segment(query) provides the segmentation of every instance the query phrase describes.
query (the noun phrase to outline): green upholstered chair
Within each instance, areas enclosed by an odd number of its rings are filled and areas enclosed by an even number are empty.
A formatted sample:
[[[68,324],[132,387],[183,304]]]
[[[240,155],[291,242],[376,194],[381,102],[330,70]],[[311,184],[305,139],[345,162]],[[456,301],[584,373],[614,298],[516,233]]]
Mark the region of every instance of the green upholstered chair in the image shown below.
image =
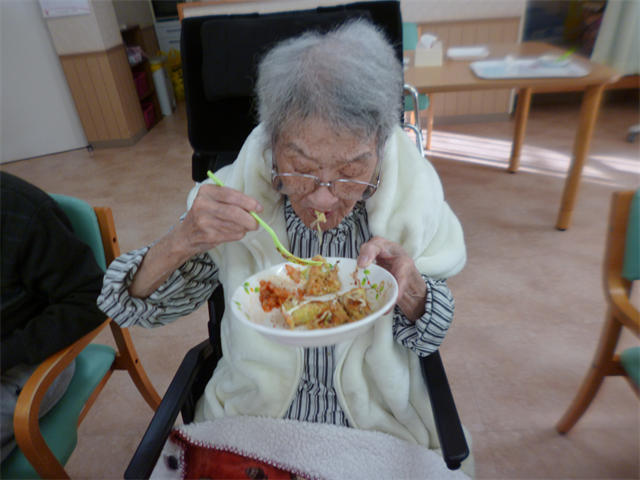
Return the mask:
[[[414,125],[421,131],[419,115],[420,111],[428,110],[428,118],[426,146],[427,150],[431,148],[431,134],[433,123],[433,108],[430,108],[431,104],[430,95],[422,94],[418,94],[418,108],[415,110],[415,106],[414,96],[410,94],[405,94],[404,99],[404,110],[409,116],[409,123]],[[402,33],[403,51],[411,51],[415,50],[419,40],[418,28],[416,23],[406,22],[402,22]],[[410,93],[406,87],[405,88],[405,93]]]
[[[640,314],[629,298],[633,281],[640,279],[640,189],[635,192],[631,191],[615,192],[612,197],[604,265],[604,278],[605,294],[608,304],[608,310],[602,330],[598,346],[592,363],[572,403],[556,426],[557,432],[565,434],[572,428],[589,406],[606,376],[622,376],[626,378],[638,396],[639,394],[640,347],[632,347],[616,355],[616,349],[622,329],[627,327],[637,338],[640,334]]]
[[[155,412],[161,400],[151,384],[139,360],[127,329],[122,329],[108,318],[100,327],[44,361],[28,381],[19,397],[14,418],[14,430],[18,446],[1,464],[1,477],[9,479],[34,478],[69,478],[64,468],[78,441],[77,431],[82,421],[114,370],[127,370],[141,394]],[[103,269],[120,254],[111,209],[103,207],[93,208],[83,201],[76,198],[58,195],[52,195],[68,216],[76,234],[92,248],[98,263]],[[39,407],[45,393],[54,380],[75,358],[76,364],[74,375],[67,390],[61,399],[46,415],[38,419]],[[104,345],[90,343],[108,324],[111,328],[117,349]]]

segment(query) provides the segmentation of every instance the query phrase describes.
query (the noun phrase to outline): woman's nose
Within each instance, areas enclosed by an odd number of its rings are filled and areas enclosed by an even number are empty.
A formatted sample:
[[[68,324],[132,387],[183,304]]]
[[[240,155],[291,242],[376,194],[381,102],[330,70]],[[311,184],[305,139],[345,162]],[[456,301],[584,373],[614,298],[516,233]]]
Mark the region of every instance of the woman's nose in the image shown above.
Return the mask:
[[[326,186],[318,186],[308,197],[311,203],[316,210],[324,211],[328,211],[333,210],[334,205],[340,200],[332,194],[330,189]]]

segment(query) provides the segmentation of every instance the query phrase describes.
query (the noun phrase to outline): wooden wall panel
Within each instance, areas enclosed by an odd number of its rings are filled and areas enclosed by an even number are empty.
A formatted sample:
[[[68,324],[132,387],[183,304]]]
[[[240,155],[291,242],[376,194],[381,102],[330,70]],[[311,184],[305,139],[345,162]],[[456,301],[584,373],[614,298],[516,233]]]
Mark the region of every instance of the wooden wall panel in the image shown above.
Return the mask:
[[[102,73],[105,91],[105,96],[109,99],[118,98],[118,85],[116,81],[115,74],[110,74],[111,70],[111,65],[108,56],[104,56],[99,59],[99,67]],[[121,101],[116,102],[111,102],[111,107],[114,119],[126,118],[125,107]],[[115,126],[117,129],[117,138],[126,138],[131,136],[131,132],[125,122],[120,122],[116,121]]]
[[[482,104],[482,109],[481,113],[491,114],[496,113],[501,113],[495,111],[495,101],[496,91],[494,90],[483,91]]]
[[[443,115],[448,116],[457,114],[457,102],[458,96],[457,92],[452,92],[450,93],[445,93],[443,97],[444,97],[444,108]]]
[[[428,32],[436,34],[442,42],[445,55],[447,47],[466,45],[480,45],[506,43],[515,43],[519,42],[520,18],[505,18],[503,19],[487,19],[472,21],[464,21],[429,23],[423,23],[418,25],[420,34]],[[493,90],[489,91],[481,91],[433,94],[432,98],[434,110],[434,116],[442,119],[448,117],[471,115],[510,113],[511,103],[511,90]]]
[[[460,44],[463,45],[471,45],[477,41],[477,26],[472,24],[471,24],[464,28],[462,32],[462,36]]]
[[[485,44],[489,43],[490,34],[490,30],[488,22],[479,22],[476,28],[476,35],[475,39],[473,39],[469,45],[478,44]]]
[[[109,95],[105,83],[102,70],[100,66],[100,62],[104,57],[102,55],[91,58],[85,60],[90,78],[89,79],[94,88],[96,99],[99,105],[99,110],[102,116],[102,123],[107,132],[107,139],[115,139],[120,138],[119,135],[118,123],[112,105],[112,99]],[[108,71],[104,74],[109,78],[111,72]]]
[[[470,93],[469,108],[469,115],[478,115],[482,113],[483,95],[483,91],[474,91]]]
[[[89,109],[91,111],[98,138],[94,139],[100,141],[111,140],[108,131],[100,104],[97,97],[96,87],[93,83],[92,77],[86,59],[87,56],[83,55],[75,59],[75,64],[82,90]]]
[[[60,57],[85,133],[89,142],[94,143],[121,145],[137,136],[145,125],[124,46],[119,45],[107,51],[65,56]]]
[[[142,115],[132,74],[128,64],[123,66],[122,61],[118,59],[120,52],[112,52],[108,57],[111,70],[114,72],[114,81],[118,95],[121,99],[119,103],[122,105],[123,115],[125,119],[123,126],[128,132],[135,131],[133,119],[136,117],[136,113]],[[134,91],[131,91],[132,87]]]
[[[471,99],[471,92],[459,92],[457,98],[457,105],[458,103],[457,114],[460,115],[470,115]]]
[[[86,137],[89,142],[98,138],[98,135],[92,113],[88,105],[76,67],[75,62],[61,57],[61,63],[75,103]]]
[[[503,37],[504,40],[511,39],[517,39],[514,41],[519,41],[520,37],[520,22],[510,22],[504,24]]]
[[[512,95],[510,90],[496,90],[495,93],[495,111],[499,113],[504,111],[508,112],[510,108],[510,104]]]
[[[498,23],[490,25],[489,36],[489,43],[494,44],[504,43],[503,40],[503,35],[504,29],[502,23]]]
[[[115,81],[118,86],[117,90],[120,97],[120,102],[124,108],[125,122],[130,133],[133,135],[141,129],[146,128],[140,104],[126,53],[124,46],[120,46],[120,48],[112,49],[109,53],[109,62],[114,73]],[[152,79],[147,79],[147,81],[152,81]]]

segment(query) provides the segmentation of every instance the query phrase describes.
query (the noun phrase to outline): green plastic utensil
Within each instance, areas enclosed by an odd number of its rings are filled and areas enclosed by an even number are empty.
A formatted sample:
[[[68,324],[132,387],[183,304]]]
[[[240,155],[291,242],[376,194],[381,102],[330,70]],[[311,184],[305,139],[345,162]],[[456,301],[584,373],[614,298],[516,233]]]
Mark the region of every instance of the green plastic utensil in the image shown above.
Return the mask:
[[[257,221],[272,237],[275,247],[284,258],[294,263],[302,265],[322,265],[323,262],[300,258],[290,253],[282,244],[275,233],[268,224],[263,221],[255,212],[249,212]],[[218,186],[223,187],[226,185],[219,179],[209,170],[207,174]]]
[[[575,53],[577,49],[577,47],[573,47],[560,56],[554,61],[558,62],[561,61],[569,57]]]

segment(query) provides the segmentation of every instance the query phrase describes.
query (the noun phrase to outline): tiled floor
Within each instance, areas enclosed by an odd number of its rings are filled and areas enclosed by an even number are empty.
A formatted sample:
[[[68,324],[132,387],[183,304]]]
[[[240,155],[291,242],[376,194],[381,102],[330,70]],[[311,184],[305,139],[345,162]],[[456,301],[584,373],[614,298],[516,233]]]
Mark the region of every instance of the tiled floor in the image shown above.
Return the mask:
[[[640,403],[623,379],[609,378],[589,410],[568,436],[558,436],[553,427],[571,400],[592,357],[605,311],[600,275],[609,198],[612,190],[638,188],[640,169],[638,145],[624,142],[627,127],[639,123],[637,96],[605,104],[600,115],[572,227],[563,233],[554,228],[578,113],[577,105],[534,106],[530,116],[521,171],[514,175],[505,173],[512,123],[499,123],[436,127],[431,159],[441,175],[448,201],[461,220],[465,231],[469,258],[466,268],[449,282],[457,303],[455,321],[441,349],[462,421],[472,433],[478,479],[637,479],[640,474]],[[46,190],[80,197],[92,204],[112,206],[123,252],[148,243],[170,228],[184,210],[186,194],[192,186],[184,104],[132,148],[96,151],[92,156],[82,150],[3,165],[1,169],[19,175]],[[81,427],[79,443],[67,467],[72,478],[120,479],[152,415],[126,376],[115,374]],[[163,394],[186,351],[206,337],[206,312],[202,310],[158,330],[131,329],[139,355],[155,387]],[[638,341],[627,334],[621,344],[632,345]]]

